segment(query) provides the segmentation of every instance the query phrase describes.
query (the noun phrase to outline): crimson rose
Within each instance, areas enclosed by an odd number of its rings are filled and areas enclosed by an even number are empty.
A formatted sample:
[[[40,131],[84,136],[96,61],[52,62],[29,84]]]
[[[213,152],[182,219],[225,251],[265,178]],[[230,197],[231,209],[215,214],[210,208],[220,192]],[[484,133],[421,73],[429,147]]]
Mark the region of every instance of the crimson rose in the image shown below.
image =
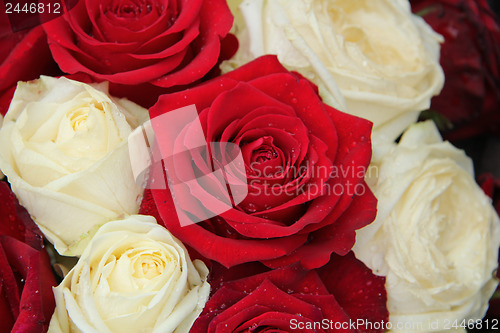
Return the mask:
[[[497,18],[490,9],[487,0],[411,0],[412,10],[421,14],[428,24],[437,32],[444,36],[445,41],[441,48],[440,62],[445,74],[445,84],[442,92],[431,100],[431,108],[447,117],[454,125],[454,130],[447,136],[451,139],[460,139],[483,133],[485,130],[496,134],[500,133],[500,29]]]
[[[0,99],[0,113],[4,115],[6,113],[17,82],[21,80],[26,81],[38,78],[42,74],[57,74],[57,66],[53,60],[47,43],[47,39],[42,27],[39,26],[32,29],[27,29],[15,32],[11,28],[5,13],[0,12]],[[9,89],[13,90],[6,93]]]
[[[153,189],[151,193],[157,206],[159,220],[179,239],[203,255],[228,267],[246,262],[261,261],[272,268],[300,261],[307,268],[319,267],[328,262],[332,252],[345,255],[355,243],[355,230],[372,222],[376,213],[376,199],[364,182],[364,172],[371,159],[371,122],[338,111],[322,102],[312,84],[296,74],[288,72],[273,56],[265,56],[202,85],[180,92],[161,96],[150,112],[152,121],[174,109],[194,104],[199,112],[199,119],[208,145],[212,142],[229,142],[240,147],[248,186],[248,194],[242,202],[215,217],[193,225],[181,226],[174,209],[181,207],[191,216],[199,216],[200,212],[211,209],[210,205],[224,196],[220,183],[196,175],[209,173],[213,164],[220,165],[228,164],[216,155],[190,148],[196,135],[196,126],[187,126],[182,130],[183,136],[175,138],[176,148],[183,147],[187,156],[174,158],[174,173],[194,180],[178,184],[186,189],[175,194],[176,207],[168,190]],[[141,213],[155,215],[155,206],[144,204]],[[159,142],[160,146],[166,146],[171,143]]]
[[[192,327],[191,332],[299,332],[383,332],[387,326],[388,314],[386,303],[385,278],[376,276],[350,252],[344,257],[334,255],[331,261],[319,270],[307,271],[297,264],[251,276],[247,276],[254,268],[247,264],[219,272],[224,280],[206,304],[203,312]]]
[[[5,182],[0,182],[0,314],[1,332],[28,332],[33,333],[46,331],[55,306],[52,288],[56,283],[50,264],[50,259],[43,246],[42,235],[30,217],[26,210],[19,205],[15,196]]]
[[[221,51],[221,39],[227,35],[232,25],[233,18],[225,1],[221,0],[147,0],[131,1],[109,0],[81,0],[75,7],[68,11],[64,4],[65,15],[44,24],[53,56],[63,71],[72,74],[79,72],[86,73],[99,81],[105,80],[116,84],[129,85],[137,85],[147,83],[137,94],[151,94],[154,86],[166,88],[191,84],[206,75],[218,62]],[[137,88],[122,93],[137,93]],[[135,96],[127,96],[133,100]]]

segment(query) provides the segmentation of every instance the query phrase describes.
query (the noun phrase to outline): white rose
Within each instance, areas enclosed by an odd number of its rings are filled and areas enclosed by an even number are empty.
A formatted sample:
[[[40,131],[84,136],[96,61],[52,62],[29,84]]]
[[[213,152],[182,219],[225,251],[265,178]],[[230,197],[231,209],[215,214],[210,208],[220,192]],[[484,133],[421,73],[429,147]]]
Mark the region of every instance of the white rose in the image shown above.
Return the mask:
[[[398,145],[393,144],[374,151],[374,161],[370,171],[377,177],[368,180],[378,200],[378,216],[372,224],[358,231],[354,251],[357,257],[377,274],[386,276],[386,286],[390,319],[394,324],[393,331],[401,332],[410,330],[397,329],[397,323],[407,328],[418,328],[420,324],[423,331],[435,331],[450,327],[456,319],[459,324],[464,320],[483,318],[487,309],[488,301],[499,282],[493,277],[498,261],[498,249],[500,245],[500,221],[489,199],[474,181],[472,162],[464,153],[447,142],[443,142],[433,122],[413,124],[404,134]],[[428,327],[432,323],[439,322],[439,327]]]
[[[121,333],[126,332],[151,333],[187,332],[203,309],[210,293],[210,286],[206,281],[208,270],[204,263],[198,260],[191,262],[187,251],[184,246],[150,216],[133,215],[124,220],[109,222],[100,228],[83,253],[77,264],[54,290],[56,307],[50,323],[49,332],[114,332]]]
[[[223,70],[228,71],[264,54],[276,54],[281,63],[289,69],[300,72],[319,86],[320,93],[328,104],[357,116],[368,119],[374,123],[374,140],[392,140],[417,119],[419,112],[429,107],[431,97],[439,93],[443,85],[444,77],[439,61],[441,36],[437,34],[419,17],[412,14],[408,0],[229,0],[233,10],[239,2],[240,13],[235,13],[235,32],[240,42],[240,47],[234,58],[222,65]]]
[[[136,214],[139,208],[138,199],[143,191],[136,183],[132,174],[127,146],[127,137],[132,130],[148,117],[147,110],[127,100],[110,98],[106,93],[108,85],[102,84],[93,86],[63,78],[42,77],[32,82],[19,82],[0,132],[0,169],[8,178],[14,192],[48,238],[61,254],[79,255],[90,235],[102,224],[128,214]]]

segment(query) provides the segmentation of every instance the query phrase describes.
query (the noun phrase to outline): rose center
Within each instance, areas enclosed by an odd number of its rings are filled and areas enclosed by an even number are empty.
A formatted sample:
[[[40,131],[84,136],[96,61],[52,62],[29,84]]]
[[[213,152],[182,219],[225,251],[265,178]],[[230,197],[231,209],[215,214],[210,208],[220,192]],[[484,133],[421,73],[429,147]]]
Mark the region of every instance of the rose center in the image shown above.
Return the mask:
[[[70,112],[67,116],[69,121],[72,128],[75,132],[81,131],[87,129],[88,108],[80,108]]]
[[[278,157],[278,155],[272,147],[267,146],[259,148],[252,157],[252,162],[262,163]]]
[[[138,9],[136,6],[126,5],[120,8],[120,12],[121,16],[133,16],[137,15],[137,11]]]
[[[151,254],[146,254],[140,255],[140,257],[135,260],[133,265],[134,271],[133,276],[140,279],[143,278],[150,280],[162,274],[166,265],[158,254],[153,253]]]
[[[279,148],[275,146],[273,137],[269,136],[265,136],[245,143],[241,147],[242,154],[246,165],[247,174],[248,173],[255,177],[273,178],[283,172],[283,167],[282,163],[284,159],[283,153]]]
[[[144,2],[140,1],[131,1],[127,2],[121,3],[112,9],[116,16],[126,18],[140,17],[149,14],[153,9],[152,5],[148,1]]]

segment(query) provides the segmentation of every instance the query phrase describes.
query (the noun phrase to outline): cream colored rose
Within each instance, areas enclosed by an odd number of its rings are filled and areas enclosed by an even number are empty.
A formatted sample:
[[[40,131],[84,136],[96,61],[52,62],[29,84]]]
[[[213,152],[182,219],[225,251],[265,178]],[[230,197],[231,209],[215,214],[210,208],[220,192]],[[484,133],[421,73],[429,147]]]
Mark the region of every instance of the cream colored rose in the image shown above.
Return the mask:
[[[390,318],[394,325],[393,331],[402,332],[414,330],[398,329],[397,322],[403,328],[418,328],[419,323],[423,324],[421,331],[438,331],[450,327],[456,319],[459,324],[464,320],[483,318],[487,309],[488,301],[499,282],[493,277],[498,261],[498,249],[500,245],[500,221],[488,198],[473,180],[472,161],[464,153],[447,142],[443,142],[433,122],[417,123],[407,130],[398,144],[377,148],[374,152],[371,186],[378,200],[378,214],[375,222],[357,232],[357,239],[354,249],[355,255],[377,274],[386,276],[386,285]],[[440,326],[428,327],[437,320]]]
[[[439,93],[445,80],[439,61],[441,35],[437,34],[419,17],[412,14],[408,0],[230,0],[231,9],[238,8],[241,12],[235,12],[235,32],[240,42],[240,47],[234,58],[222,65],[223,70],[228,71],[264,54],[276,54],[281,63],[291,70],[298,71],[318,85],[325,102],[346,112],[368,119],[374,123],[374,140],[392,140],[417,119],[419,112],[429,107],[431,97]]]
[[[184,246],[150,216],[134,215],[120,221],[109,222],[100,228],[83,253],[77,264],[68,274],[59,286],[54,289],[56,308],[49,327],[49,332],[106,332],[110,333],[137,332],[151,333],[187,332],[203,309],[210,293],[210,286],[206,281],[208,270],[204,263],[197,259],[192,263]]]
[[[147,110],[127,100],[110,98],[106,93],[108,87],[104,84],[93,86],[63,78],[42,77],[38,80],[19,83],[0,131],[0,169],[8,178],[14,192],[48,238],[61,254],[79,255],[90,235],[102,224],[128,214],[137,214],[142,189],[136,185],[132,174],[127,146],[127,137],[132,130],[148,117]]]

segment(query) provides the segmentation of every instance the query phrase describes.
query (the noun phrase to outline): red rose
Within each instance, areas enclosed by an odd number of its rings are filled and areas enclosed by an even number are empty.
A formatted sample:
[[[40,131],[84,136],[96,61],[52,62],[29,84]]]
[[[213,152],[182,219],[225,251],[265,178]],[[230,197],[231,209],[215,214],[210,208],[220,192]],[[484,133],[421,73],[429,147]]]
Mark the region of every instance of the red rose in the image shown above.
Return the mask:
[[[16,86],[17,82],[21,80],[26,81],[38,78],[42,74],[57,74],[57,66],[53,60],[47,43],[47,39],[43,30],[40,26],[30,29],[14,32],[10,26],[7,16],[4,12],[0,12],[0,96],[4,96],[7,90]],[[0,106],[0,113],[4,115],[7,110],[3,102]],[[11,94],[7,97],[10,103]]]
[[[441,56],[440,61],[445,73],[445,84],[441,94],[431,99],[431,108],[447,117],[454,124],[454,130],[447,136],[451,139],[461,139],[488,131],[496,134],[500,133],[500,28],[496,17],[490,9],[486,0],[411,0],[412,10],[421,14],[434,30],[444,36],[445,41],[441,48]]]
[[[207,145],[212,142],[229,142],[239,147],[246,171],[248,194],[243,202],[216,217],[188,226],[181,226],[175,210],[180,207],[193,217],[211,209],[210,204],[224,196],[219,183],[200,178],[183,184],[185,190],[175,194],[176,207],[169,190],[153,189],[152,194],[158,210],[150,204],[143,205],[142,213],[155,215],[179,239],[203,255],[228,267],[247,262],[260,261],[273,268],[299,261],[307,268],[319,267],[328,262],[332,252],[345,255],[355,243],[355,230],[369,224],[376,216],[376,199],[364,182],[364,172],[371,159],[371,122],[338,111],[321,102],[315,89],[310,82],[286,70],[274,56],[265,56],[202,85],[180,92],[161,96],[150,112],[151,120],[172,110],[192,104],[196,105]],[[195,149],[188,150],[184,155],[174,159],[174,170],[177,176],[196,178],[196,174],[209,174],[213,162],[218,165],[226,164],[220,158]],[[177,148],[191,146],[196,126],[186,126],[181,137],[174,138]],[[169,134],[169,130],[156,131],[157,135]],[[160,142],[160,146],[172,143]]]
[[[117,0],[81,0],[75,7],[68,11],[61,17],[44,24],[54,58],[63,71],[72,74],[79,72],[87,73],[100,82],[104,80],[123,85],[137,85],[148,83],[137,91],[137,87],[119,92],[121,95],[131,93],[151,95],[160,91],[154,86],[165,88],[190,84],[204,77],[217,63],[221,54],[221,39],[227,35],[232,25],[233,18],[225,1],[221,0],[144,0],[124,2]],[[111,86],[112,93],[116,86]]]
[[[43,240],[40,232],[25,209],[21,207],[5,182],[0,182],[0,320],[2,327],[2,332],[27,332],[34,333],[47,331],[48,327],[55,305],[52,287],[57,285],[51,268],[49,256],[43,247]]]
[[[297,264],[251,276],[247,275],[255,269],[246,265],[236,267],[237,273],[231,272],[236,269],[221,272],[223,276],[231,276],[231,280],[226,278],[213,294],[205,306],[204,310],[194,324],[190,332],[262,332],[266,331],[273,332],[383,332],[387,326],[388,314],[386,303],[385,278],[375,276],[365,265],[355,258],[352,252],[343,257],[334,256],[330,262],[319,270],[307,271]]]
[[[60,72],[56,64],[52,58],[48,45],[46,35],[42,27],[38,26],[21,30],[11,26],[5,7],[0,2],[0,8],[4,8],[0,13],[0,114],[5,115],[8,109],[18,81],[26,81],[37,79],[41,74],[50,75],[58,75]],[[24,22],[20,22],[20,25],[34,26]]]

